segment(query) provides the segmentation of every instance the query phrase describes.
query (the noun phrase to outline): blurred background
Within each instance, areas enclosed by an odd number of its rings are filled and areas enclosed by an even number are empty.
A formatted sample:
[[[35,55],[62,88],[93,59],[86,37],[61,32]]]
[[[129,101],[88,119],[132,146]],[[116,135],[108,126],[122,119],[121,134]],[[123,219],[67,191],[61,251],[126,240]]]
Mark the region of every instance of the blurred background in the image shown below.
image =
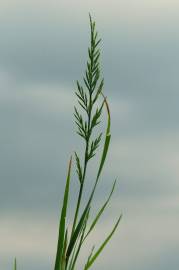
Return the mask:
[[[67,163],[70,155],[76,148],[81,152],[82,143],[76,134],[73,115],[73,107],[76,102],[75,91],[75,80],[82,79],[86,63],[89,40],[89,11],[95,20],[102,40],[101,47],[101,55],[102,72],[105,79],[104,93],[108,96],[112,118],[112,139],[108,157],[101,181],[95,197],[94,208],[101,205],[106,198],[114,179],[118,176],[118,185],[110,205],[90,239],[89,248],[94,244],[98,246],[110,230],[119,214],[123,212],[123,217],[117,232],[92,269],[129,270],[178,270],[179,264],[178,252],[179,248],[179,125],[178,121],[179,111],[179,52],[179,2],[175,0],[133,0],[105,1],[99,0],[83,1],[53,0],[49,1],[31,0],[0,0],[0,11],[0,131],[0,269],[5,270],[12,269],[13,257],[18,257],[18,270],[48,270],[53,269],[56,249],[59,214],[65,182]],[[75,174],[72,178],[72,194],[69,215],[73,214],[74,196],[79,188]],[[80,270],[89,251],[84,250],[79,265]],[[96,169],[95,160],[88,171],[90,173]],[[91,188],[91,173],[86,188]]]

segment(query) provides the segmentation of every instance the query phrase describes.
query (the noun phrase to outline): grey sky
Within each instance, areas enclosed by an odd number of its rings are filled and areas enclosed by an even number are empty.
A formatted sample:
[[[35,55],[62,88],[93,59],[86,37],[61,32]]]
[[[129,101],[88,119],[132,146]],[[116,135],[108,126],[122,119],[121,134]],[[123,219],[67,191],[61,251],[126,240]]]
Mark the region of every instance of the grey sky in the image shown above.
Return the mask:
[[[72,115],[75,102],[75,80],[82,78],[86,62],[89,33],[88,11],[91,12],[97,23],[97,27],[102,38],[102,68],[105,81],[105,93],[108,97],[112,115],[112,142],[102,181],[95,198],[95,205],[100,205],[108,191],[114,178],[118,175],[119,183],[108,211],[99,225],[91,239],[91,246],[95,242],[100,243],[100,239],[109,231],[117,214],[123,211],[123,219],[116,235],[94,267],[94,269],[129,270],[147,270],[154,269],[163,270],[178,270],[179,261],[177,252],[179,248],[179,238],[177,232],[179,224],[179,199],[179,131],[178,118],[179,80],[178,73],[179,65],[178,2],[173,0],[138,1],[126,0],[105,2],[101,0],[91,1],[25,1],[16,0],[9,2],[1,1],[0,6],[0,121],[1,125],[0,140],[0,186],[0,269],[6,270],[11,269],[13,257],[18,256],[19,269],[34,270],[45,270],[53,268],[59,211],[59,204],[63,191],[68,158],[76,148],[81,149],[81,140],[76,136]],[[74,183],[72,201],[78,186]],[[87,254],[84,249],[83,257]],[[91,168],[95,169],[95,162]],[[70,213],[74,210],[71,206]]]

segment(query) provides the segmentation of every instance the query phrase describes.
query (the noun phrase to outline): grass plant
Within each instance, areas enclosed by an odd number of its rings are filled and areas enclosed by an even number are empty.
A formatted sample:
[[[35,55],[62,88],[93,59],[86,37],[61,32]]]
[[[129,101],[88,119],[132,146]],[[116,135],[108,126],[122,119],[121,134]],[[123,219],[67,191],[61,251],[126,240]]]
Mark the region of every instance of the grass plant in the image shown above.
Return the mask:
[[[110,129],[111,120],[110,115],[110,111],[107,99],[103,94],[104,79],[101,78],[100,67],[100,52],[99,45],[101,40],[98,36],[95,23],[90,16],[90,46],[88,49],[88,57],[86,70],[83,79],[83,85],[77,80],[76,93],[78,104],[78,108],[74,106],[74,116],[78,135],[81,136],[85,144],[84,155],[81,159],[75,151],[75,162],[77,175],[79,182],[79,191],[76,203],[76,209],[74,215],[72,228],[69,237],[68,228],[66,224],[66,218],[68,202],[71,169],[72,165],[72,157],[70,158],[64,195],[63,205],[61,213],[56,259],[54,270],[75,270],[77,260],[79,257],[82,246],[92,232],[102,214],[110,200],[116,184],[116,179],[114,182],[109,196],[97,213],[93,221],[89,224],[89,218],[93,197],[100,178],[101,174],[106,158],[111,138]],[[102,148],[102,154],[100,159],[95,181],[89,197],[86,201],[86,205],[81,206],[82,197],[84,190],[84,186],[88,164],[95,155],[99,147],[102,140],[102,131],[94,138],[93,134],[96,127],[100,124],[102,111],[106,107],[107,115],[107,126],[104,138],[104,142]],[[83,269],[84,270],[90,269],[93,264],[114,233],[121,219],[121,215],[120,215],[112,230],[97,250],[93,247]],[[80,207],[84,207],[81,216],[79,216]]]
[[[74,107],[74,116],[77,130],[77,134],[81,137],[84,142],[84,153],[81,158],[77,152],[74,153],[74,158],[79,188],[78,194],[76,200],[76,206],[73,218],[71,224],[71,231],[66,223],[67,210],[69,203],[69,192],[71,183],[72,157],[70,157],[63,200],[59,225],[58,239],[56,256],[54,270],[76,270],[77,261],[84,243],[88,240],[88,236],[92,233],[96,225],[108,204],[115,188],[116,180],[114,182],[108,197],[96,214],[93,220],[90,219],[91,206],[97,186],[99,183],[101,175],[107,155],[111,137],[110,130],[111,121],[109,105],[107,99],[103,93],[104,80],[101,76],[100,67],[100,50],[99,46],[101,41],[96,30],[96,25],[89,14],[90,22],[90,45],[88,49],[88,58],[83,83],[77,81],[76,86],[76,95],[78,103],[78,107]],[[96,177],[89,196],[82,206],[82,199],[84,192],[84,184],[86,180],[87,170],[89,163],[93,158],[99,149],[101,146],[101,156],[99,160],[98,168],[96,173]],[[97,249],[93,246],[84,265],[83,270],[89,270],[113,235],[117,228],[122,216],[121,214],[118,218],[111,231],[103,241],[101,245]],[[105,133],[97,131],[96,126],[100,127],[101,118],[103,110],[106,110],[107,120],[107,125]],[[17,270],[16,259],[14,262],[14,270]]]

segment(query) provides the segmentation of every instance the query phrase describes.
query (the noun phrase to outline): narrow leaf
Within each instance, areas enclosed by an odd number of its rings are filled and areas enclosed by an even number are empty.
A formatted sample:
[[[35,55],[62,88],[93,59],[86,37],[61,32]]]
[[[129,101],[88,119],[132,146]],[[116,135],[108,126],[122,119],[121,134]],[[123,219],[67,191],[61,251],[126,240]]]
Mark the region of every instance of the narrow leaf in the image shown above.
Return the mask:
[[[85,265],[84,270],[85,270],[93,254],[93,253],[95,246],[93,246],[90,253],[88,257],[87,263]]]
[[[105,240],[97,251],[92,257],[89,261],[84,270],[85,270],[89,269],[97,258],[104,248],[111,238],[117,228],[122,217],[122,214],[117,221],[113,229],[106,239]]]
[[[66,228],[65,238],[63,247],[63,251],[61,265],[61,269],[64,270],[65,270],[66,264],[66,251],[68,239],[68,231]]]
[[[91,231],[92,231],[96,224],[102,214],[111,198],[112,195],[115,188],[116,183],[116,179],[113,184],[112,189],[106,201],[103,205],[100,210],[96,216],[89,229],[87,233],[84,238],[84,240],[85,240]]]
[[[61,211],[61,215],[59,229],[59,233],[57,249],[55,265],[55,270],[60,270],[60,267],[62,259],[62,254],[64,245],[65,229],[65,224],[67,208],[68,200],[69,189],[70,181],[71,166],[72,162],[72,158],[71,156],[69,164],[67,177],[65,190],[63,202],[63,206]]]
[[[110,112],[108,104],[106,98],[104,98],[104,100],[106,107],[108,115],[108,122],[106,132],[105,142],[104,145],[102,155],[100,164],[97,176],[97,182],[99,178],[104,164],[108,150],[111,137],[110,132],[110,126],[111,122],[110,117]]]
[[[74,247],[79,235],[82,230],[87,216],[88,216],[89,212],[89,204],[85,209],[76,228],[72,236],[71,237],[69,245],[67,251],[66,256],[68,262],[68,260]]]
[[[17,262],[15,257],[14,262],[14,270],[17,270]]]
[[[72,270],[74,270],[74,269],[79,253],[82,246],[85,232],[87,223],[89,217],[90,207],[88,210],[87,216],[86,214],[85,221],[83,227],[81,231],[81,235],[77,250],[73,261]]]

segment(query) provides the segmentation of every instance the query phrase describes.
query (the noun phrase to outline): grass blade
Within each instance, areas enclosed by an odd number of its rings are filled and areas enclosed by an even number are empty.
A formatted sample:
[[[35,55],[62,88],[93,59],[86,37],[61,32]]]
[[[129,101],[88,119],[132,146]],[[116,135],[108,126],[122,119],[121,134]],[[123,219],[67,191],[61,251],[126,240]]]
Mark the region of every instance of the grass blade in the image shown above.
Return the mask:
[[[106,201],[103,205],[100,210],[96,216],[89,229],[87,233],[84,238],[84,240],[85,240],[91,231],[92,231],[96,224],[102,214],[111,198],[112,195],[115,188],[116,182],[116,180],[115,180],[113,185],[112,188],[112,189]]]
[[[110,127],[111,123],[110,112],[108,104],[106,99],[103,94],[101,95],[104,97],[104,101],[106,106],[108,117],[108,122],[106,132],[105,141],[102,154],[101,160],[97,176],[97,182],[99,178],[106,158],[109,146],[111,137],[110,132]]]
[[[79,240],[78,248],[75,255],[72,266],[72,269],[70,270],[74,270],[74,269],[79,253],[82,246],[85,232],[87,223],[89,216],[89,214],[90,208],[86,216],[86,217],[81,233],[80,242]]]
[[[93,254],[93,253],[95,246],[93,246],[87,260],[87,264],[86,262],[84,269],[85,270]]]
[[[15,257],[14,262],[14,270],[17,270],[17,262]]]
[[[66,228],[65,238],[63,247],[63,251],[61,265],[62,270],[65,270],[66,264],[66,251],[68,239],[68,231]]]
[[[88,207],[86,207],[84,211],[76,228],[72,236],[67,250],[66,256],[67,264],[69,259],[69,258],[78,238],[80,234],[83,229],[83,227],[86,221],[86,217],[90,214],[89,213],[90,208]]]
[[[105,240],[97,251],[91,258],[86,265],[84,269],[85,270],[89,269],[100,254],[104,248],[111,238],[117,228],[122,217],[122,214],[117,221],[113,229],[106,239]]]
[[[70,182],[70,176],[71,170],[72,158],[71,156],[69,164],[67,177],[65,190],[63,202],[63,206],[61,211],[61,215],[59,229],[59,233],[57,249],[55,265],[55,270],[61,270],[62,255],[63,251],[64,242],[65,234],[65,226],[66,214],[67,210],[68,198]]]

